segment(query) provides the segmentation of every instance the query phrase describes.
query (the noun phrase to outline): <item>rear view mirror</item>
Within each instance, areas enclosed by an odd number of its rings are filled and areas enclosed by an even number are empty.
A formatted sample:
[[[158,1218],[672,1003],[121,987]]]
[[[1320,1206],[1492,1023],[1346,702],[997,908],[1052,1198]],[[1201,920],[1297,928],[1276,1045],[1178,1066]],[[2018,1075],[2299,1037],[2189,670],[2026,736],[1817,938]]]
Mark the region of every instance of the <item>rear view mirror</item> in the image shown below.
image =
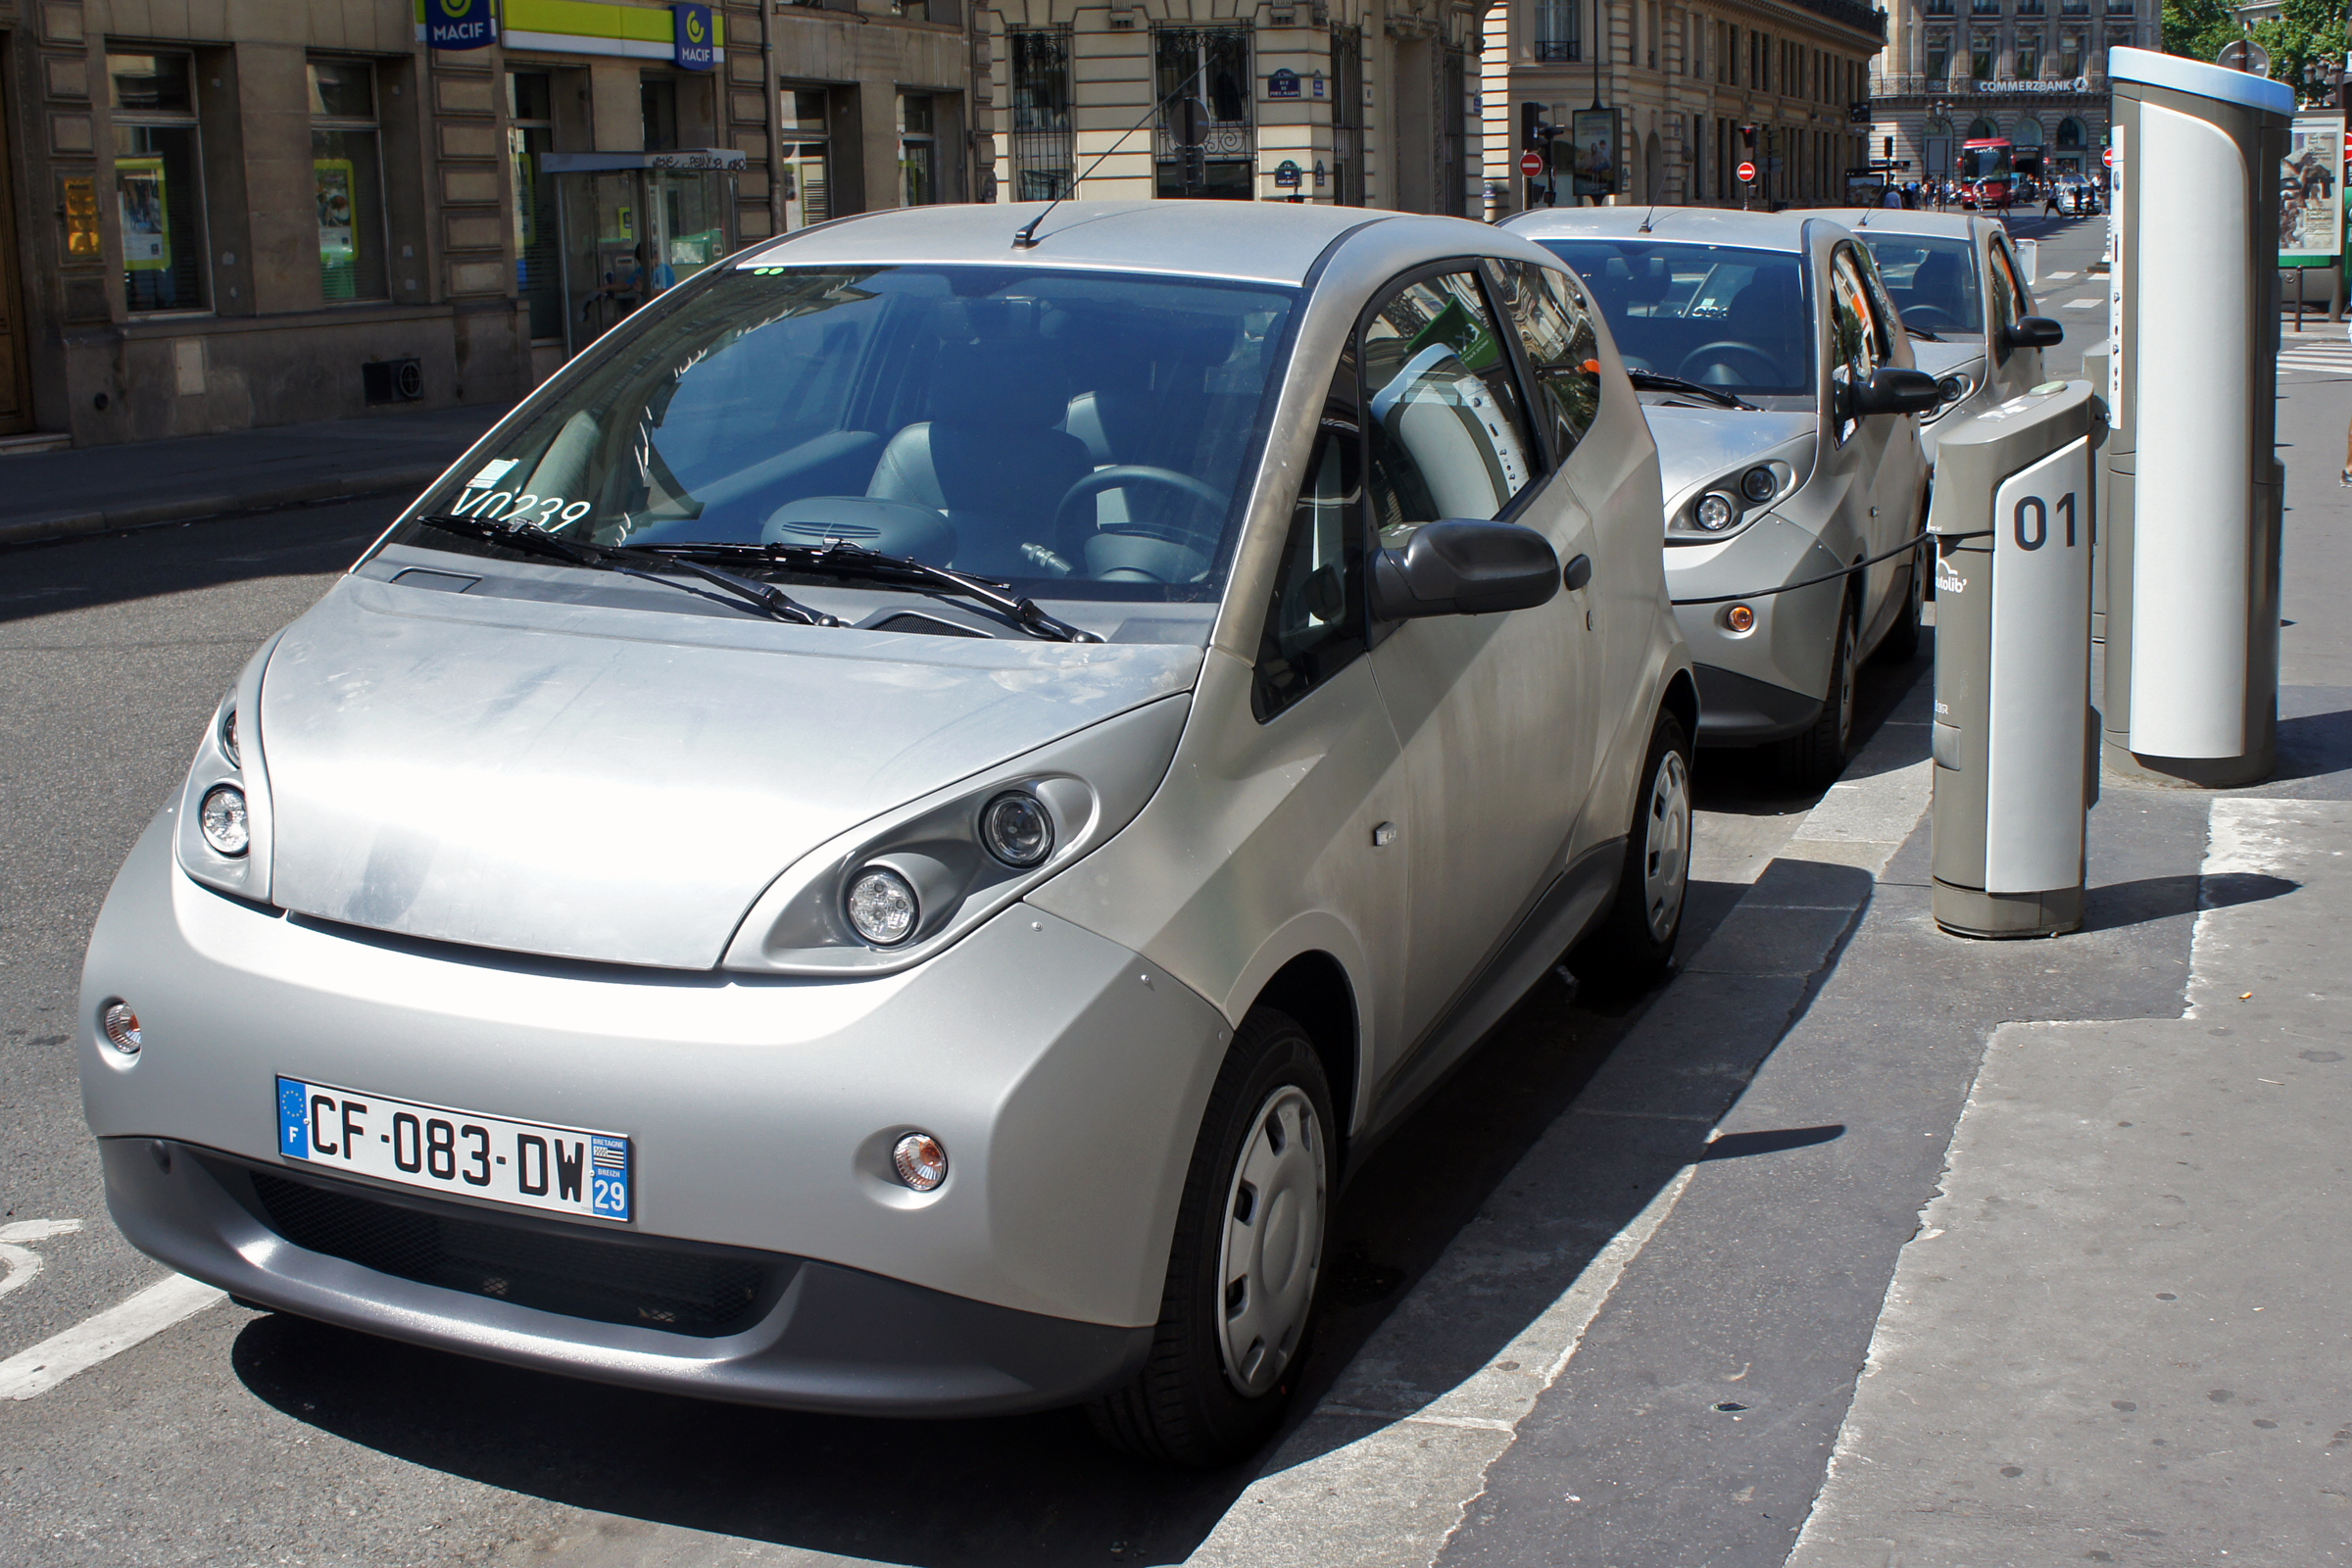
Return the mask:
[[[1391,620],[1451,614],[1478,614],[1529,608],[1545,603],[1560,590],[1562,570],[1554,550],[1541,534],[1517,524],[1447,518],[1421,526],[1402,550],[1385,549],[1376,552],[1370,576],[1371,608],[1379,618]]]
[[[1853,386],[1850,396],[1852,416],[1858,418],[1881,415],[1920,414],[1932,411],[1942,402],[1942,392],[1936,378],[1918,370],[1889,367],[1877,369],[1868,380]]]
[[[2045,317],[2025,317],[2008,326],[2003,334],[2008,348],[2045,348],[2057,346],[2063,341],[2064,331],[2061,321]]]

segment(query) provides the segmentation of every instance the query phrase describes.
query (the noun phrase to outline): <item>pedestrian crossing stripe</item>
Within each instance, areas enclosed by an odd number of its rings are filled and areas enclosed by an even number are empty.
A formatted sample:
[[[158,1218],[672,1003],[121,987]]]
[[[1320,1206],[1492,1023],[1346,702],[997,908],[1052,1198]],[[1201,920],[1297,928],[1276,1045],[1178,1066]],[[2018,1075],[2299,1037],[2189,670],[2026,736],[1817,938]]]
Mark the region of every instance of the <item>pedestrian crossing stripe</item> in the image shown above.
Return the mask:
[[[2289,332],[2281,334],[2278,363],[2278,370],[2352,376],[2352,343],[2340,338],[2324,338],[2309,334],[2300,342],[2296,334]]]

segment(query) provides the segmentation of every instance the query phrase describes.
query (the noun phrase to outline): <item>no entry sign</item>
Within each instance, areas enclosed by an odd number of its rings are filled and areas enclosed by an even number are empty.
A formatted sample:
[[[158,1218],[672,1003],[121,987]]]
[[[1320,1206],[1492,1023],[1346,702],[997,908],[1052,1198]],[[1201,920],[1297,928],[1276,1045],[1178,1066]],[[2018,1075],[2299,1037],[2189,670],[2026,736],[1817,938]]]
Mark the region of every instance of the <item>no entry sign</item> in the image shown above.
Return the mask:
[[[1544,162],[1542,154],[1538,151],[1531,149],[1524,152],[1519,164],[1520,171],[1525,175],[1533,177],[1543,173],[1544,169]]]
[[[2114,149],[2110,147],[2102,151],[2102,164],[2109,168],[2113,168],[2115,161]]]
[[[1737,175],[1741,182],[1753,183],[1756,178],[1757,172],[1755,164],[1749,161],[1742,161],[1737,167]]]

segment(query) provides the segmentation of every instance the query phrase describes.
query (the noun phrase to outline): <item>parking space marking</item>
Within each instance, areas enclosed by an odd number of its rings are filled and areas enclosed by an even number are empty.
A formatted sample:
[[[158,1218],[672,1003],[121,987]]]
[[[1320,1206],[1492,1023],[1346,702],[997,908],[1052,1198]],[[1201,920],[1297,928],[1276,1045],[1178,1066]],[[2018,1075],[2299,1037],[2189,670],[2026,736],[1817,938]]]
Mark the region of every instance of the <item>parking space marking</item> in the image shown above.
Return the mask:
[[[5,1277],[0,1277],[0,1296],[4,1296],[29,1283],[42,1269],[42,1256],[23,1244],[78,1233],[83,1228],[81,1219],[74,1219],[19,1221],[0,1227],[0,1264],[6,1264]]]
[[[118,1353],[144,1341],[226,1298],[224,1292],[176,1273],[119,1303],[0,1363],[0,1399],[26,1400]]]

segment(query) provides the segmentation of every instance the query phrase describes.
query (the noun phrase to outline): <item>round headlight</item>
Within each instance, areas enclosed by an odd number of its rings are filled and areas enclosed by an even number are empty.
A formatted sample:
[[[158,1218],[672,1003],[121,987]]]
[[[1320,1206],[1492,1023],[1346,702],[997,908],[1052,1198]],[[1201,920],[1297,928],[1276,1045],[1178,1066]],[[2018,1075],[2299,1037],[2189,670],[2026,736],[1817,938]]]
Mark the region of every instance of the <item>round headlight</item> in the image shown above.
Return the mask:
[[[1006,864],[1017,867],[1035,866],[1048,857],[1054,845],[1054,829],[1050,814],[1036,797],[1020,792],[1008,792],[993,798],[982,810],[980,835],[991,854]]]
[[[1751,503],[1760,504],[1770,501],[1779,488],[1779,478],[1769,466],[1759,465],[1745,471],[1740,479],[1740,494]]]
[[[1971,389],[1967,379],[1958,375],[1945,376],[1938,383],[1938,391],[1944,403],[1948,404],[1957,402],[1966,397]]]
[[[241,767],[237,713],[235,707],[231,705],[223,714],[220,728],[220,741],[221,748],[231,763]]]
[[[200,806],[200,831],[208,846],[222,857],[235,858],[245,855],[251,842],[246,799],[241,790],[230,784],[220,784],[205,793]]]
[[[914,1192],[931,1192],[943,1183],[948,1170],[948,1160],[943,1147],[931,1134],[911,1133],[899,1139],[893,1150],[893,1168],[900,1181]]]
[[[1700,528],[1709,531],[1720,531],[1730,526],[1737,519],[1738,510],[1729,496],[1718,493],[1708,493],[1700,498],[1693,512],[1694,520]]]
[[[846,902],[848,919],[859,937],[875,947],[889,947],[904,942],[915,929],[919,916],[919,905],[912,887],[900,873],[883,866],[867,866],[853,878]]]
[[[141,1026],[134,1010],[125,1002],[116,1001],[105,1006],[101,1014],[102,1030],[109,1044],[124,1054],[136,1054],[142,1047]]]

